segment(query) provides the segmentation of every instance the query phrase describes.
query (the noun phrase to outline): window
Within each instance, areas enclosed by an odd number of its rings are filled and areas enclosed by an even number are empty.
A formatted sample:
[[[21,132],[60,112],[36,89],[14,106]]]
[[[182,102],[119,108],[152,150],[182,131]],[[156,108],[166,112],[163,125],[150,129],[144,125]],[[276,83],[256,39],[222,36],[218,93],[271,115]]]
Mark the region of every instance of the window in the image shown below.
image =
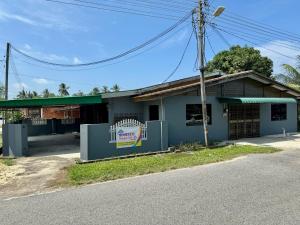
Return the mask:
[[[149,120],[151,121],[155,120],[159,120],[159,105],[150,105],[149,108]]]
[[[287,105],[285,104],[272,104],[271,107],[271,120],[274,121],[286,120],[287,118]]]
[[[186,125],[189,126],[195,126],[202,125],[202,105],[200,104],[187,104],[186,107]],[[208,124],[211,125],[212,123],[212,109],[211,104],[207,104],[207,108]]]

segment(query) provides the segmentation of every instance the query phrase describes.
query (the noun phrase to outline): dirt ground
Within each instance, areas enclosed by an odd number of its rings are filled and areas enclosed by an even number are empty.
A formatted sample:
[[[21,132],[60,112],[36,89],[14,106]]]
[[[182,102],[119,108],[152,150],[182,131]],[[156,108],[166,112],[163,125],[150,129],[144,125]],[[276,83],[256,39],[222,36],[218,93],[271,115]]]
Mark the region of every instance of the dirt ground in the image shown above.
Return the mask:
[[[58,189],[62,182],[65,178],[65,172],[64,168],[74,163],[76,159],[76,155],[72,155],[75,157],[48,156],[40,157],[28,157],[20,158],[16,159],[15,165],[11,166],[5,166],[0,163],[0,198],[5,198],[16,197],[50,191]]]

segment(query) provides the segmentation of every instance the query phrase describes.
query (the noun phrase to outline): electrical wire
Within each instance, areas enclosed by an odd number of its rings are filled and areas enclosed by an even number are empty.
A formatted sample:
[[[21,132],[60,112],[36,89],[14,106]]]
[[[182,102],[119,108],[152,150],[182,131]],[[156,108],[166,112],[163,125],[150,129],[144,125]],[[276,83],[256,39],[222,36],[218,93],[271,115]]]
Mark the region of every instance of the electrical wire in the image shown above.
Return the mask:
[[[67,5],[76,6],[84,8],[88,8],[100,10],[105,11],[115,12],[128,14],[142,16],[150,17],[155,18],[171,20],[178,20],[179,17],[174,16],[170,15],[166,15],[160,14],[162,15],[149,14],[140,11],[134,10],[129,11],[118,9],[112,8],[114,9],[102,7],[90,5],[76,3],[74,2],[68,2],[56,0],[44,0],[46,1],[60,4]]]
[[[194,33],[194,30],[192,30],[191,34],[185,47],[182,55],[176,67],[175,68],[162,83],[165,83],[166,82],[176,73],[180,66],[181,65],[186,53],[191,41],[192,37]]]
[[[259,44],[252,41],[246,38],[244,38],[231,32],[229,32],[223,29],[215,27],[214,29],[216,29],[223,32],[235,37],[245,41],[253,45],[258,46],[266,50],[273,52],[277,54],[291,59],[296,59],[293,57],[289,56],[277,51],[273,50],[272,49],[261,46]]]
[[[207,34],[205,35],[211,50],[215,57],[216,53],[217,52],[215,52],[211,43],[208,35]]]
[[[104,63],[118,59],[128,55],[141,49],[153,43],[166,35],[172,31],[187,20],[192,14],[195,11],[193,10],[173,25],[164,31],[154,37],[143,43],[131,49],[116,56],[109,58],[101,60],[91,62],[87,63],[75,64],[65,64],[55,63],[39,59],[29,55],[11,45],[11,48],[16,52],[32,60],[36,61],[40,63],[46,64],[54,66],[67,67],[76,67],[89,66]]]

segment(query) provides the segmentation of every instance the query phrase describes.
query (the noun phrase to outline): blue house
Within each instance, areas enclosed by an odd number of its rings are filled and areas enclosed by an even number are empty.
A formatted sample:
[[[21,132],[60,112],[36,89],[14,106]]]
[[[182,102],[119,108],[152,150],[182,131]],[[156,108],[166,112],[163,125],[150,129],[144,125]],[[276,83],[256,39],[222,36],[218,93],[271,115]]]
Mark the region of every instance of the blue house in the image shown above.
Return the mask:
[[[80,131],[80,147],[82,160],[90,160],[132,154],[164,150],[171,146],[193,142],[204,142],[199,76],[191,77],[135,90],[106,93],[96,96],[74,97],[62,99],[15,100],[0,102],[0,108],[27,108],[57,106],[75,105],[80,108],[80,119],[74,124],[59,123],[59,130],[69,132],[73,130]],[[299,107],[297,102],[300,97],[300,92],[271,79],[252,71],[246,71],[229,75],[217,74],[208,75],[205,80],[207,99],[208,125],[208,135],[210,142],[262,136],[276,134],[297,132],[299,121],[298,111]],[[145,125],[148,134],[144,138],[142,147],[117,150],[112,137],[112,126],[123,119],[131,119]],[[39,126],[26,122],[26,135],[30,136],[31,131],[36,136],[41,132],[48,134],[53,133],[53,122],[49,121]]]

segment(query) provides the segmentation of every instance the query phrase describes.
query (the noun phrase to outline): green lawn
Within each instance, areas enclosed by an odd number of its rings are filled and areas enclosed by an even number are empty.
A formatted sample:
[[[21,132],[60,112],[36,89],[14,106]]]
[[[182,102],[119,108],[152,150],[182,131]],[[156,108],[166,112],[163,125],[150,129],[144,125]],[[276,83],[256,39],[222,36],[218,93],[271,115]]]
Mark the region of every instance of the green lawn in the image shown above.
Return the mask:
[[[85,164],[75,164],[67,169],[69,182],[71,184],[77,185],[90,183],[98,181],[105,181],[139,175],[165,171],[180,168],[189,167],[223,161],[233,159],[233,158],[249,154],[272,153],[279,151],[278,149],[267,147],[241,146],[226,146],[228,147],[223,147],[186,152],[164,154],[131,158],[123,159],[118,159]]]

